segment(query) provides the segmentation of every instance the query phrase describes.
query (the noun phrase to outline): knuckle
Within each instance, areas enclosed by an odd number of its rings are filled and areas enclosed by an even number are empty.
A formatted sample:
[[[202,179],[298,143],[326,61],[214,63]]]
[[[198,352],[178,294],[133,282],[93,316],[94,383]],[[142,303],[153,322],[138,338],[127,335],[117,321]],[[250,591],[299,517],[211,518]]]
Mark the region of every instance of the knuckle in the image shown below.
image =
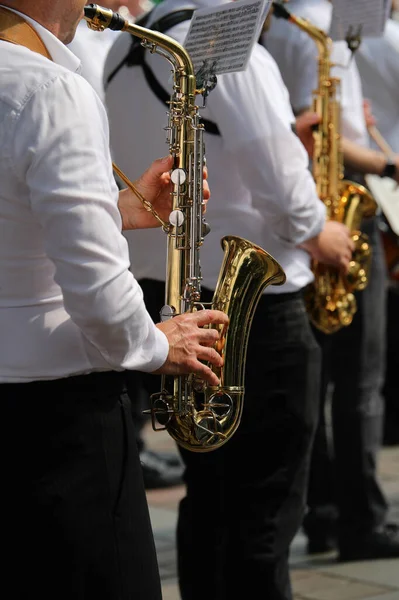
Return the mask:
[[[186,360],[186,365],[189,371],[191,372],[198,371],[198,364],[200,364],[196,359],[191,357]]]

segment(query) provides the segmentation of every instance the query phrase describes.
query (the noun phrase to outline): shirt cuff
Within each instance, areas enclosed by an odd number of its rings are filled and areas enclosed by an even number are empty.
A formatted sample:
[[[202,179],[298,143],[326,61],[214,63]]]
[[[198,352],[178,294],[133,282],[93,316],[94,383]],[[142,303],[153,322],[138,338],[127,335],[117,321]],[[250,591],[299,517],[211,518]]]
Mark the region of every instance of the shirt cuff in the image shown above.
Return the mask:
[[[308,239],[317,236],[324,228],[326,220],[326,207],[324,203],[320,201],[317,206],[314,225],[311,230]]]
[[[165,334],[159,329],[154,325],[155,334],[154,347],[154,351],[153,356],[151,361],[146,363],[146,365],[140,368],[141,371],[150,373],[160,368],[165,362],[168,356],[169,350],[169,343],[167,338]]]

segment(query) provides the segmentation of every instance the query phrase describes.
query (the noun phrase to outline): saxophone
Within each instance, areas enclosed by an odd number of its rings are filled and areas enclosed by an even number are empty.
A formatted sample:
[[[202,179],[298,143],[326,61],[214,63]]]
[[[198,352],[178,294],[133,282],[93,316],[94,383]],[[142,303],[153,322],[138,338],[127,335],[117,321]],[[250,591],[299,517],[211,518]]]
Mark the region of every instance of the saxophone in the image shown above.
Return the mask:
[[[213,299],[208,307],[224,311],[229,316],[229,327],[215,326],[221,334],[215,348],[224,358],[224,365],[220,368],[210,366],[220,379],[219,386],[210,386],[193,374],[182,376],[162,376],[161,391],[151,396],[151,416],[154,430],[166,430],[178,444],[191,451],[204,452],[216,449],[228,441],[240,423],[244,397],[244,371],[249,333],[255,310],[264,288],[269,285],[282,285],[286,279],[284,271],[275,259],[261,248],[245,239],[233,235],[223,237],[221,241],[224,255]],[[172,190],[172,210],[168,223],[162,223],[167,239],[165,305],[161,310],[161,319],[171,318],[188,311],[202,310],[206,305],[201,300],[201,272],[199,252],[208,228],[203,218],[203,178],[204,156],[203,128],[195,101],[196,94],[208,95],[209,89],[196,89],[196,79],[191,58],[182,46],[166,35],[130,23],[113,11],[91,4],[85,7],[85,18],[90,28],[101,31],[105,28],[126,31],[140,38],[144,47],[165,57],[172,64],[173,90],[170,100],[167,130],[169,149],[175,161],[171,174]],[[115,170],[127,185],[132,185],[125,175],[114,165]]]
[[[377,208],[375,200],[364,186],[344,179],[343,157],[340,147],[340,117],[341,109],[339,101],[340,79],[331,76],[331,39],[320,29],[307,20],[296,16],[287,11],[283,5],[273,1],[274,15],[278,18],[283,18],[294,24],[304,31],[315,41],[318,51],[318,89],[313,92],[313,109],[320,117],[320,123],[314,133],[314,151],[312,159],[312,169],[318,195],[327,208],[327,219],[333,219],[346,225],[350,231],[355,247],[347,274],[343,275],[339,270],[316,261],[311,262],[315,280],[306,288],[305,299],[310,319],[315,326],[326,334],[333,333],[350,324],[357,309],[354,292],[362,290],[368,285],[371,259],[371,249],[367,235],[360,231],[361,221],[374,215]]]

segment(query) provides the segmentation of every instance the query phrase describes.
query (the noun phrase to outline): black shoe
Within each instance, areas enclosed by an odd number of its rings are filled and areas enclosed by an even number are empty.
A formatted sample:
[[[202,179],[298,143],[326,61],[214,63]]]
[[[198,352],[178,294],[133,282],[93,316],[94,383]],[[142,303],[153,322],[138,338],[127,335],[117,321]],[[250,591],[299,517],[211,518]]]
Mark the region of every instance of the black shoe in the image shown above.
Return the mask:
[[[329,552],[337,549],[337,524],[338,514],[336,508],[332,505],[328,505],[318,507],[309,511],[305,516],[302,527],[307,539],[307,554],[317,554]]]
[[[170,487],[179,485],[183,483],[183,466],[180,464],[176,466],[168,464],[165,460],[160,459],[156,453],[147,451],[146,450],[140,453],[140,459],[143,473],[144,485],[146,489],[157,489]]]
[[[393,523],[391,524],[386,524],[382,530],[374,531],[367,534],[362,534],[357,537],[351,536],[340,539],[339,548],[339,562],[345,562],[378,559],[399,558],[399,526]]]

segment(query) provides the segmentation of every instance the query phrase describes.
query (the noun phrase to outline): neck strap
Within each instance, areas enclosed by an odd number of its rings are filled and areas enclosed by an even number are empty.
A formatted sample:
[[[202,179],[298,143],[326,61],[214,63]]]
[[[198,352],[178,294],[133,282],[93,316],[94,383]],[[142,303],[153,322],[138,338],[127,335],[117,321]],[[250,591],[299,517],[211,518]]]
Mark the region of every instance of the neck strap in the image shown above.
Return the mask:
[[[34,28],[24,19],[19,15],[11,11],[4,7],[0,7],[0,39],[14,44],[23,46],[33,51],[42,55],[48,59],[53,60],[42,40]]]

